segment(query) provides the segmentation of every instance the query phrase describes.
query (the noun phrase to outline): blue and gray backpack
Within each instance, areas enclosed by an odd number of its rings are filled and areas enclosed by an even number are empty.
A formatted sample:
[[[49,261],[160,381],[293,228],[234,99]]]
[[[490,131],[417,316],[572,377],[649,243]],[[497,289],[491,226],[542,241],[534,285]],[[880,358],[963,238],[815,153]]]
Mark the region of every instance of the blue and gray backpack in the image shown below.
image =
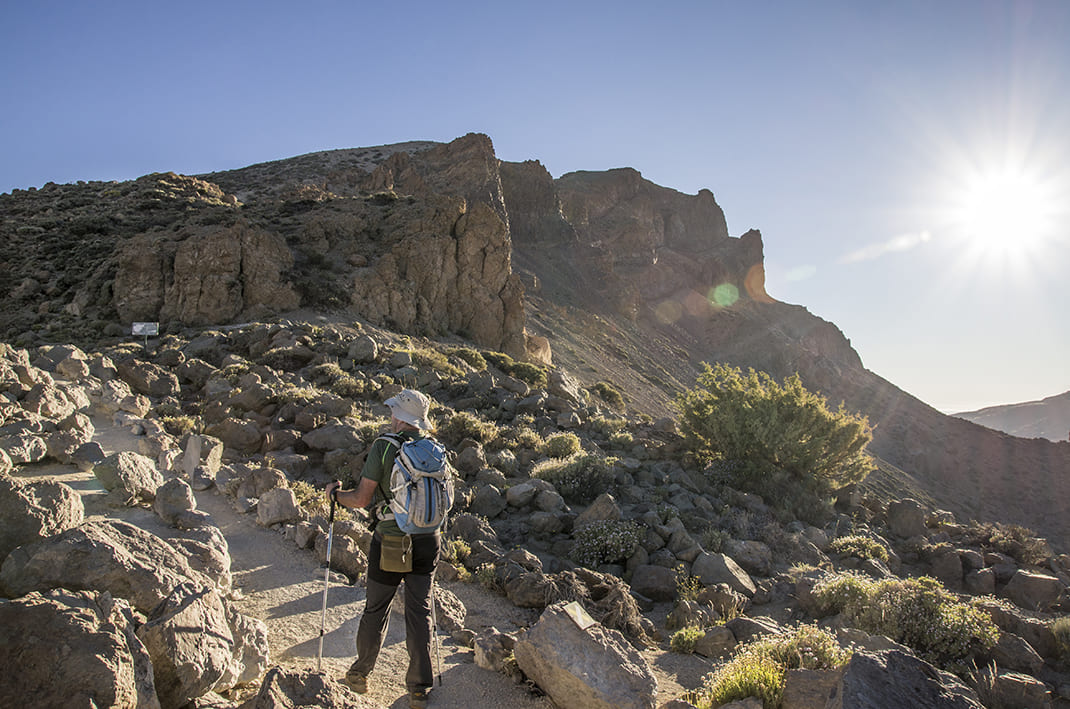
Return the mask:
[[[453,471],[447,460],[447,452],[444,446],[433,438],[403,439],[399,436],[389,434],[380,436],[398,448],[391,471],[389,504],[379,514],[380,519],[392,519],[405,534],[426,534],[435,532],[442,526],[454,500]]]

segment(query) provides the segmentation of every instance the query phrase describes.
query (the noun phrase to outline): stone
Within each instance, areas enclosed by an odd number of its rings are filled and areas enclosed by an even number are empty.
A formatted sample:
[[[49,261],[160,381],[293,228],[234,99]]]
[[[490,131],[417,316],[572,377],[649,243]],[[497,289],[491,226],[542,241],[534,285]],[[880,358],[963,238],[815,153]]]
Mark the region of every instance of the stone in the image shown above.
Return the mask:
[[[163,539],[130,524],[115,520],[92,520],[61,533],[18,548],[8,555],[0,569],[0,588],[6,597],[13,598],[35,591],[46,591],[59,586],[73,590],[108,591],[114,598],[125,598],[138,612],[149,613],[166,598],[177,584],[192,581],[203,586],[214,586],[213,581],[191,568],[184,555]]]
[[[539,491],[536,486],[531,483],[526,481],[510,487],[506,490],[506,501],[509,506],[515,508],[522,508],[531,504],[534,500]]]
[[[304,434],[301,439],[304,444],[315,450],[326,451],[340,449],[363,448],[365,444],[362,434],[357,428],[348,424],[336,423],[331,423],[315,429]]]
[[[738,616],[727,621],[725,625],[733,634],[739,643],[747,643],[765,636],[779,634],[784,631],[779,624],[772,618],[761,616],[756,617]]]
[[[379,350],[378,345],[372,337],[367,335],[363,335],[350,342],[347,351],[347,357],[359,365],[368,364],[376,361]]]
[[[975,596],[994,595],[996,588],[996,580],[995,573],[992,569],[986,568],[967,572],[964,578],[963,588],[965,592]]]
[[[205,428],[205,433],[219,439],[227,449],[231,449],[240,454],[249,455],[259,452],[262,444],[262,435],[259,427],[255,422],[231,417],[226,418]]]
[[[25,434],[0,437],[0,451],[3,451],[13,464],[34,463],[42,461],[48,454],[48,447],[46,441],[41,436]]]
[[[376,705],[351,691],[347,686],[332,678],[325,672],[318,672],[311,670],[298,670],[288,671],[280,667],[273,667],[266,674],[258,692],[253,699],[242,705],[242,709],[295,709],[317,707],[328,707],[332,709],[375,709]]]
[[[15,548],[54,535],[81,524],[84,518],[84,507],[81,496],[66,484],[48,481],[24,482],[15,478],[0,476],[0,529],[0,560],[4,559]]]
[[[645,659],[618,631],[606,628],[589,617],[579,604],[557,603],[547,608],[536,623],[518,638],[514,651],[517,662],[524,674],[546,692],[557,707],[564,709],[592,709],[616,707],[622,709],[652,709],[656,706],[657,682]]]
[[[601,493],[576,519],[573,527],[577,529],[595,522],[620,520],[622,516],[621,509],[612,495],[608,493]]]
[[[106,457],[104,461],[94,466],[93,471],[94,475],[105,489],[122,495],[129,499],[138,499],[149,502],[153,501],[157,490],[164,482],[155,462],[146,456],[130,451],[121,451]]]
[[[304,513],[298,504],[293,490],[286,487],[278,487],[264,493],[259,499],[257,509],[257,523],[262,526],[271,526],[275,524],[287,524],[302,521]]]
[[[148,621],[137,630],[137,636],[144,644],[151,658],[157,692],[163,707],[181,707],[196,698],[212,690],[223,677],[231,662],[234,644],[222,599],[215,590],[180,583],[149,616]]]
[[[215,684],[213,691],[226,691],[238,686],[251,684],[262,676],[270,663],[270,652],[267,626],[263,621],[240,613],[235,606],[224,598],[223,602],[227,621],[233,641],[230,659],[222,677]]]
[[[893,534],[902,538],[908,538],[925,535],[928,531],[925,523],[926,515],[924,508],[915,500],[907,498],[902,500],[889,502],[887,513],[887,523]]]
[[[703,552],[693,562],[691,574],[698,577],[700,581],[705,587],[721,583],[727,584],[732,590],[742,594],[749,598],[753,597],[758,589],[748,574],[730,557],[722,553],[715,554]]]
[[[503,672],[516,644],[516,639],[491,627],[483,630],[477,634],[474,640],[474,662],[479,667],[496,672]]]
[[[726,657],[735,649],[738,644],[732,631],[723,626],[714,626],[704,628],[702,637],[697,640],[694,646],[694,652],[706,658],[717,659]]]
[[[772,552],[768,545],[762,542],[754,540],[742,540],[728,539],[725,544],[724,551],[731,558],[745,571],[750,574],[762,577],[768,577],[772,575]]]
[[[40,383],[33,386],[21,402],[24,409],[50,419],[57,420],[63,419],[75,412],[76,406],[70,402],[63,392],[53,384]]]
[[[961,557],[957,550],[947,550],[936,555],[930,562],[931,575],[940,581],[948,588],[952,590],[962,590],[964,578],[964,569]]]
[[[196,509],[196,503],[191,486],[184,480],[180,478],[171,478],[157,489],[153,503],[153,511],[168,525],[174,526],[182,513]]]
[[[160,366],[153,363],[132,358],[128,358],[117,364],[118,376],[129,385],[135,392],[154,398],[177,396],[181,390],[177,376]]]
[[[974,693],[954,675],[941,671],[913,655],[896,650],[874,653],[857,652],[853,655],[839,684],[827,704],[827,709],[873,709],[877,707],[910,707],[914,709],[985,709]]]
[[[637,567],[633,572],[630,583],[634,591],[656,602],[668,602],[674,600],[677,595],[677,578],[674,570],[661,566],[647,564]]]
[[[483,485],[476,492],[469,506],[469,511],[473,514],[493,519],[503,512],[507,506],[506,498],[500,489],[492,485]]]
[[[1021,707],[1031,709],[1050,709],[1053,705],[1051,692],[1046,684],[1040,680],[1026,674],[1010,672],[999,674],[994,680],[992,690],[994,702],[990,706],[1003,707]]]
[[[681,599],[675,605],[666,618],[665,624],[667,629],[675,630],[693,626],[704,628],[709,628],[714,626],[719,616],[713,608],[693,600]],[[735,640],[733,635],[733,645]]]
[[[845,672],[845,668],[827,670],[789,669],[786,674],[784,689],[780,709],[824,709],[830,697],[840,683]]]
[[[15,600],[0,600],[0,624],[3,640],[0,644],[0,664],[9,669],[0,685],[0,705],[7,707],[127,707],[131,709],[160,709],[149,653],[134,632],[137,621],[129,603],[105,593],[56,589],[44,593],[32,592]]]
[[[1066,592],[1066,586],[1055,576],[1019,569],[1011,578],[1001,593],[1016,605],[1027,610],[1038,611],[1046,611],[1055,605]]]
[[[1044,664],[1044,660],[1030,644],[1023,638],[1010,632],[1002,631],[1000,635],[998,642],[990,651],[990,655],[1000,668],[1015,671],[1019,671],[1034,675],[1039,673]]]

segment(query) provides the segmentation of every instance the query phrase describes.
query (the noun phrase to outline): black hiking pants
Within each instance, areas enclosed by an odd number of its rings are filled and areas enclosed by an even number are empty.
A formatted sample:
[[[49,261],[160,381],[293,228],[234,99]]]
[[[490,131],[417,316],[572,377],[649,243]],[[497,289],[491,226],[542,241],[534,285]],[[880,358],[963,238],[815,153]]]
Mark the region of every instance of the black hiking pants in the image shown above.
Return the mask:
[[[405,573],[384,572],[379,567],[381,543],[378,531],[373,537],[369,550],[366,603],[360,622],[356,639],[357,659],[350,668],[366,676],[373,670],[384,640],[390,608],[400,583],[404,580],[405,592],[405,607],[406,643],[410,663],[405,678],[408,691],[425,690],[432,688],[434,674],[431,657],[432,627],[432,614],[431,597],[434,571],[439,557],[441,536],[437,533],[433,534],[413,535],[413,571]]]

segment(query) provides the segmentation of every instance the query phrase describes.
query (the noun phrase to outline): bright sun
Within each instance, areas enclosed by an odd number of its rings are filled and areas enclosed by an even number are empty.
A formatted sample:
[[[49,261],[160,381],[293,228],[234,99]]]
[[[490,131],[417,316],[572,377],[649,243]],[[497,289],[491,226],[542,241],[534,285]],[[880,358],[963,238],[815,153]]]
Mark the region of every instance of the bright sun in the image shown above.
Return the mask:
[[[952,205],[951,221],[957,232],[979,256],[999,258],[1013,255],[1024,256],[1028,252],[1037,250],[1052,233],[1058,197],[1046,182],[1020,169],[1000,168],[975,171],[966,177],[958,186]]]

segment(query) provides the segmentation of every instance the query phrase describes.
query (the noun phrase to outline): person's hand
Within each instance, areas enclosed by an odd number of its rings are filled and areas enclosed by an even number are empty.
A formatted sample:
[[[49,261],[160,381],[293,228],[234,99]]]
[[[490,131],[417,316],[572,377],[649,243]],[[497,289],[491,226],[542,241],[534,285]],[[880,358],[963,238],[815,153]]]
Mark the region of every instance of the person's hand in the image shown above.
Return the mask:
[[[340,481],[334,480],[327,484],[325,491],[329,501],[333,501],[337,502],[337,492],[341,487]]]

